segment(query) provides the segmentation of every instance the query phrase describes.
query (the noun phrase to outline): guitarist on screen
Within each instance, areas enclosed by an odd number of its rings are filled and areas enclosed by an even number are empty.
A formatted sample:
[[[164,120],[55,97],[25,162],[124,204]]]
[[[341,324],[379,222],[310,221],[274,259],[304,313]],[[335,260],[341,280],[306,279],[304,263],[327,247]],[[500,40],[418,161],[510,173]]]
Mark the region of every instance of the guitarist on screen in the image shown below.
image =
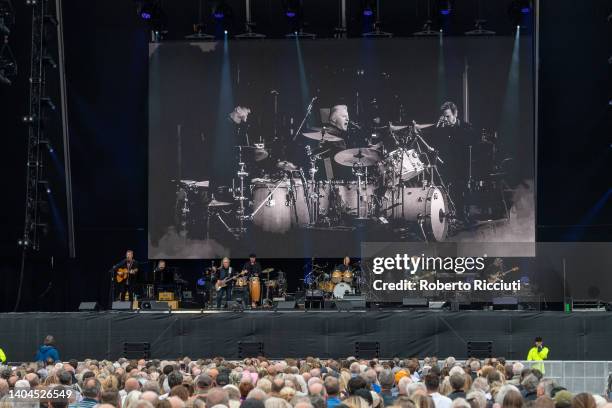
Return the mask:
[[[133,286],[138,270],[138,263],[134,258],[134,253],[131,249],[126,252],[126,258],[115,267],[115,276],[116,286],[119,296],[119,300],[124,301],[126,293],[129,297],[129,301],[133,302]]]
[[[222,261],[221,267],[217,269],[216,276],[216,287],[218,288],[216,296],[216,303],[217,309],[221,309],[222,298],[225,296],[226,303],[231,300],[232,289],[234,281],[233,279],[236,274],[233,269],[230,265],[230,260],[228,257],[224,257]]]

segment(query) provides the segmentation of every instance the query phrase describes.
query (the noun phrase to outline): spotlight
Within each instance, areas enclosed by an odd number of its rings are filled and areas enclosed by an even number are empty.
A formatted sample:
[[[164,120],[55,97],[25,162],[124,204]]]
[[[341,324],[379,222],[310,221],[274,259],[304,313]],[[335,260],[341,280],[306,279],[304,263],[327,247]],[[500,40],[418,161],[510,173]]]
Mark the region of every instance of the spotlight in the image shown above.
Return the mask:
[[[228,35],[228,30],[224,30],[224,35]]]
[[[375,4],[373,0],[363,0],[362,3],[363,16],[368,17],[372,17],[375,13]]]
[[[137,10],[139,16],[144,20],[148,21],[152,19],[154,17],[156,5],[154,1],[148,0],[146,0],[141,3],[140,4]]]
[[[212,15],[216,20],[221,20],[232,17],[233,12],[230,6],[225,3],[227,2],[223,1],[219,1],[213,8]]]
[[[301,4],[300,0],[285,0],[284,4],[286,18],[293,19],[300,16],[301,12]]]
[[[508,14],[512,21],[513,25],[520,25],[525,17],[531,12],[531,4],[530,0],[513,0],[508,7]]]
[[[450,15],[452,11],[452,7],[451,2],[450,0],[441,0],[438,2],[438,6],[440,14],[446,16]]]

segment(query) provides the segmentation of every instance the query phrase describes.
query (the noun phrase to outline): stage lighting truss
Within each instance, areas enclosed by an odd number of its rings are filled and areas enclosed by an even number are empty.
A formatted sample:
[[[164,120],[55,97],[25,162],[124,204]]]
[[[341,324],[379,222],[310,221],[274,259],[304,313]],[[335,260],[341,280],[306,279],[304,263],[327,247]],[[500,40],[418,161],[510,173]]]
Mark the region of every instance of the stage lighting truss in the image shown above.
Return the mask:
[[[0,72],[0,84],[8,85],[12,85],[12,80],[17,74],[17,63],[9,44],[9,36],[14,23],[14,10],[10,0],[0,0]]]

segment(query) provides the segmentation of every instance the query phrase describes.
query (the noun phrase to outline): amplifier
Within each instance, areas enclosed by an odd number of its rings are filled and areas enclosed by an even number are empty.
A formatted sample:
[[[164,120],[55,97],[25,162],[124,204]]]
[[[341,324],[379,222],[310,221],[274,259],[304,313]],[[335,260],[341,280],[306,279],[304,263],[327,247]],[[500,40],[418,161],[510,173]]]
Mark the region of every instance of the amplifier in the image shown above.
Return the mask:
[[[158,300],[161,301],[174,301],[174,293],[172,292],[159,292],[158,296]]]

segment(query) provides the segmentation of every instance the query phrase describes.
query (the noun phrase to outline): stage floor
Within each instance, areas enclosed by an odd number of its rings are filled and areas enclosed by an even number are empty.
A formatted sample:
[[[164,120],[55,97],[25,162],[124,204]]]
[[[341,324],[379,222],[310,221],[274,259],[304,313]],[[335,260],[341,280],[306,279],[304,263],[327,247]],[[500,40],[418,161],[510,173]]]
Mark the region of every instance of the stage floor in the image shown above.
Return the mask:
[[[0,339],[9,361],[30,361],[46,334],[54,334],[62,359],[77,358],[115,359],[123,355],[124,343],[150,343],[151,357],[162,358],[223,356],[232,359],[239,358],[239,342],[263,343],[263,355],[272,358],[301,357],[342,358],[357,354],[355,347],[358,342],[379,342],[380,358],[418,356],[467,357],[467,341],[493,341],[493,355],[514,359],[524,359],[535,337],[541,335],[551,350],[550,360],[612,360],[612,351],[609,346],[609,336],[612,331],[612,313],[602,312],[576,313],[513,311],[436,311],[426,310],[344,311],[297,311],[250,311],[240,312],[222,311],[136,312],[8,313],[0,315]]]

